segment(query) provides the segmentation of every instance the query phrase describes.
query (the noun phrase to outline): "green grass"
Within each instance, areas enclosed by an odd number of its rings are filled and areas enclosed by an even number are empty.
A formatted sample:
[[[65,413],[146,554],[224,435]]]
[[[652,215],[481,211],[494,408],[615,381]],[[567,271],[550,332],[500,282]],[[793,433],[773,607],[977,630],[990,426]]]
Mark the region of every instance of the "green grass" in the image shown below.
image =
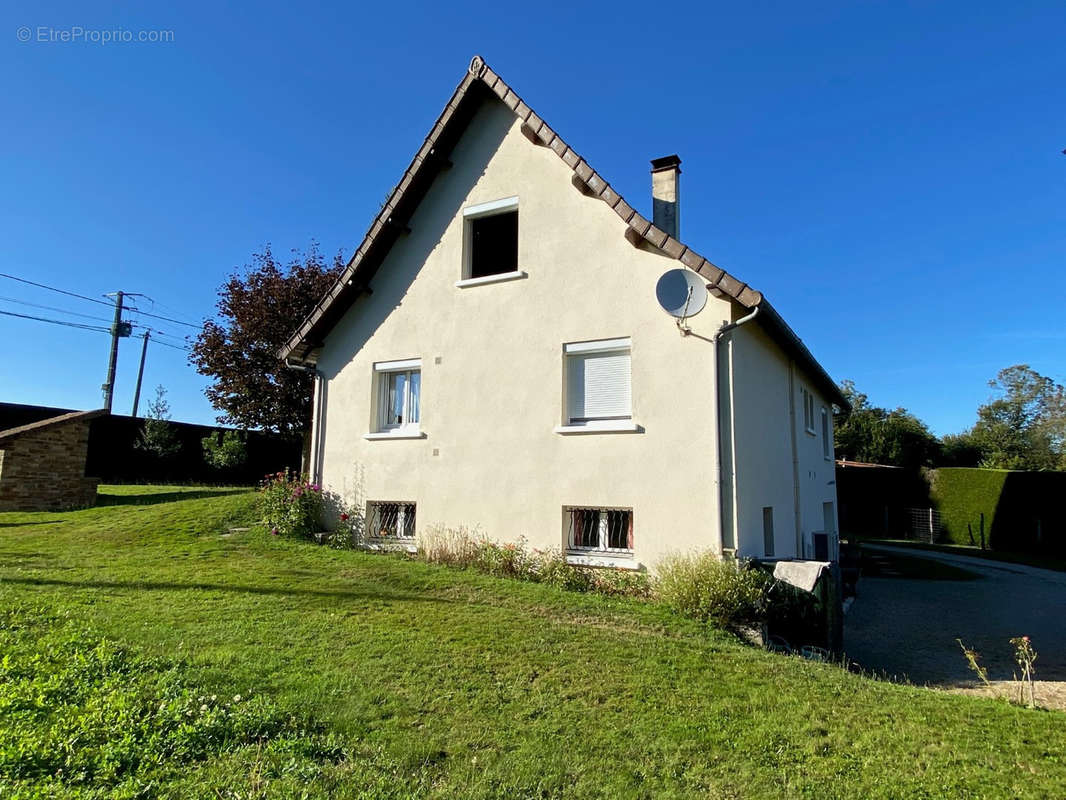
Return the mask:
[[[1066,716],[879,682],[837,668],[749,649],[727,635],[672,616],[658,605],[560,591],[381,555],[339,551],[278,539],[256,531],[226,533],[250,519],[251,495],[196,490],[211,495],[148,503],[177,489],[144,488],[142,502],[55,514],[0,514],[0,608],[40,624],[0,630],[3,655],[32,682],[63,665],[65,641],[84,641],[83,650],[118,648],[173,677],[176,693],[251,697],[301,722],[264,735],[261,744],[220,734],[194,758],[165,757],[124,783],[102,779],[81,787],[91,796],[237,797],[844,797],[1057,797],[1066,783]],[[7,772],[2,796],[72,796],[77,787],[65,778],[18,778]],[[95,708],[106,695],[91,683],[69,706]],[[307,737],[327,737],[338,755],[325,757],[293,732],[307,729]],[[136,693],[144,710],[163,688],[148,678]],[[42,736],[42,723],[27,730],[28,741]]]

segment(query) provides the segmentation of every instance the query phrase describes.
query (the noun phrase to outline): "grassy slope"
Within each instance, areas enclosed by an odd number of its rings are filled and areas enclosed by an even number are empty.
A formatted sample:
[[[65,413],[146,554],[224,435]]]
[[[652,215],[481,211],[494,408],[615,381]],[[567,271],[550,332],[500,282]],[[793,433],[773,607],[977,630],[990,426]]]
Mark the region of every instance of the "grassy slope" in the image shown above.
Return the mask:
[[[222,538],[220,532],[248,517],[248,494],[153,503],[154,497],[112,497],[119,505],[59,514],[0,514],[0,607],[35,604],[66,614],[151,654],[185,654],[206,691],[270,694],[281,705],[315,715],[349,742],[354,757],[308,787],[312,795],[477,797],[562,796],[572,797],[681,796],[940,797],[1055,796],[1066,783],[1066,716],[871,681],[830,667],[754,651],[725,636],[673,618],[655,606],[572,594],[376,555],[336,551],[245,532]],[[197,796],[222,783],[247,789],[249,762],[226,757],[189,772],[173,793]],[[145,493],[161,495],[166,487],[145,487]]]

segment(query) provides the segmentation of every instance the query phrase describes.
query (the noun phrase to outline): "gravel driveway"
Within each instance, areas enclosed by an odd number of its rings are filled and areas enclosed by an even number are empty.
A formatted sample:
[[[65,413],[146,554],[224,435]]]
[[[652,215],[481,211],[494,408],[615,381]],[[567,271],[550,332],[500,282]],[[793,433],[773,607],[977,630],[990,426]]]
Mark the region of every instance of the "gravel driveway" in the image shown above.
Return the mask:
[[[981,576],[975,580],[919,580],[895,577],[863,577],[858,584],[858,594],[845,619],[845,647],[848,657],[866,669],[890,677],[904,677],[918,684],[952,685],[972,683],[975,677],[968,667],[955,638],[978,651],[991,679],[1010,679],[1016,670],[1010,637],[1029,635],[1037,652],[1036,678],[1047,681],[1066,681],[1066,573],[939,552],[865,544],[863,550],[874,553],[880,551],[943,561]]]

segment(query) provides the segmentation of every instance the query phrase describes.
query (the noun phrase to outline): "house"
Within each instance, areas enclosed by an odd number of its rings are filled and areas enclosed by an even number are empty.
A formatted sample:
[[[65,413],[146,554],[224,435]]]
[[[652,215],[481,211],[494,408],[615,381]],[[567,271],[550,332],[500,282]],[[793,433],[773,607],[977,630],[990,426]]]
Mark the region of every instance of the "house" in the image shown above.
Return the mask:
[[[685,246],[678,236],[680,159],[669,157],[653,161],[653,221],[637,212],[481,59],[477,56],[341,276],[279,353],[291,366],[315,373],[312,476],[364,515],[366,539],[412,543],[435,526],[475,528],[493,539],[563,549],[573,563],[648,569],[667,553],[697,549],[744,557],[828,557],[837,530],[831,407],[847,405],[834,383],[763,295]],[[679,326],[656,302],[657,280],[676,267],[700,276],[711,292],[705,309]]]
[[[107,414],[106,410],[70,412],[0,431],[0,511],[46,511],[95,506],[99,479],[85,476],[89,436],[89,423],[94,419]]]

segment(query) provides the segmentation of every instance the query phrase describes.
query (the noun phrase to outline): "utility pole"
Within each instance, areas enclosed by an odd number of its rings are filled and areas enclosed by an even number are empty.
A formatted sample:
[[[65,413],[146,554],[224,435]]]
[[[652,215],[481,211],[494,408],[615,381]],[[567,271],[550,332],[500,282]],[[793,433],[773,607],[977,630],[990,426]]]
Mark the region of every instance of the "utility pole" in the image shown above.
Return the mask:
[[[142,336],[143,342],[139,368],[136,383],[135,394],[131,416],[136,417],[137,415],[140,393],[148,343],[150,336],[150,330],[146,330]]]
[[[106,383],[101,386],[104,393],[104,407],[110,414],[113,399],[119,342],[119,338],[130,336],[132,325],[122,321],[123,301],[124,295],[123,291],[117,291],[116,298],[114,320],[111,329],[112,338],[107,379]]]

